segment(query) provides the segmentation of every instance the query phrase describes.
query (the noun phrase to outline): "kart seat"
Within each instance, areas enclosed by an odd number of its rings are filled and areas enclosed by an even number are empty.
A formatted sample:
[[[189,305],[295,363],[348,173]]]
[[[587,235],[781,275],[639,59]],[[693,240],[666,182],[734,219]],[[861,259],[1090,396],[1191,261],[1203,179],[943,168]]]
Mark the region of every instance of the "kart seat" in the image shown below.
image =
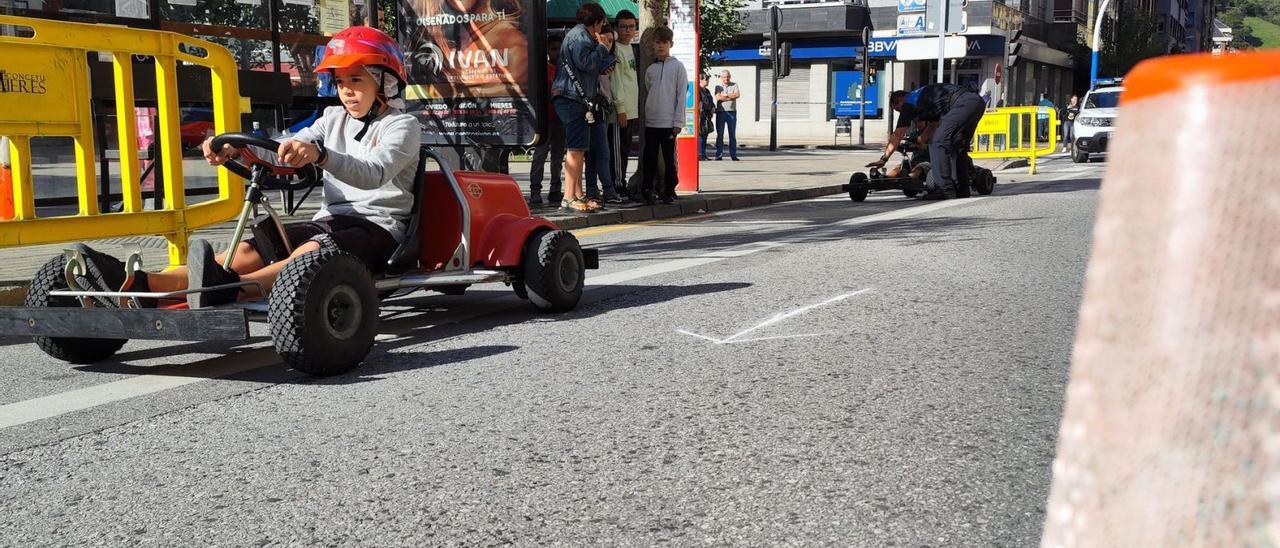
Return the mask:
[[[417,268],[420,253],[419,230],[422,209],[421,204],[426,174],[425,170],[428,159],[428,147],[422,145],[416,168],[412,192],[414,198],[406,225],[405,239],[393,253],[389,259],[385,270],[384,275],[391,276],[399,275]]]

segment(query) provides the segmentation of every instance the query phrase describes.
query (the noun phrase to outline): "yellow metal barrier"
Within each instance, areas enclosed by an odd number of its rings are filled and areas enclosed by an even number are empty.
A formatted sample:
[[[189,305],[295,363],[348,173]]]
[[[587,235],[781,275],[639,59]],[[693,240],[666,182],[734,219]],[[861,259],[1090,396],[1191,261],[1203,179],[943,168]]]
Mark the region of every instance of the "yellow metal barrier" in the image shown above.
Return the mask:
[[[992,158],[1027,158],[1029,162],[1029,174],[1035,174],[1037,156],[1047,155],[1054,152],[1058,138],[1058,118],[1055,108],[1029,106],[991,109],[986,111],[976,130],[970,157],[975,159]],[[1048,123],[1048,142],[1044,144],[1037,141],[1041,124]],[[1047,120],[1041,121],[1043,115]]]
[[[242,116],[236,61],[221,45],[174,33],[0,15],[0,24],[17,27],[19,36],[0,36],[0,67],[4,75],[0,84],[0,134],[10,139],[14,219],[0,224],[0,248],[147,234],[163,235],[168,241],[170,265],[184,262],[191,230],[231,219],[238,214],[244,194],[243,180],[218,169],[219,199],[189,207],[185,200],[176,71],[178,61],[210,68],[215,132],[239,131]],[[110,53],[113,63],[123,202],[122,213],[100,213],[95,183],[94,140],[88,61],[91,52]],[[74,138],[79,210],[75,216],[36,218],[30,144],[33,137],[69,137]],[[159,165],[163,169],[165,206],[162,210],[144,211],[139,172],[132,57],[137,54],[154,57],[159,123]]]

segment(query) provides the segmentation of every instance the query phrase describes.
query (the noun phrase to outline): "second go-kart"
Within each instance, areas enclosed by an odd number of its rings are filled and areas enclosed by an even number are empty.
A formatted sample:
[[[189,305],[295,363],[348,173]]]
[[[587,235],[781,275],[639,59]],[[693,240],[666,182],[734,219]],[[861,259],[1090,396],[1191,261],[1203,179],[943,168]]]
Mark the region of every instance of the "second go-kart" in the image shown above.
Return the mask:
[[[925,183],[928,172],[928,162],[923,163],[923,172],[912,175],[913,168],[921,167],[912,162],[910,153],[925,146],[910,140],[902,140],[896,150],[903,156],[897,176],[888,176],[889,170],[882,168],[871,168],[868,173],[855,172],[851,175],[849,183],[842,185],[842,190],[848,193],[853,202],[864,202],[870,192],[891,190],[902,192],[906,197],[913,198],[927,191]],[[968,197],[971,189],[981,195],[989,195],[994,191],[996,179],[993,173],[988,169],[973,165],[970,159],[970,180],[956,193],[960,197]]]
[[[289,366],[315,376],[340,374],[359,366],[371,348],[378,328],[380,300],[424,288],[457,295],[475,283],[504,282],[541,312],[563,312],[575,308],[583,291],[586,269],[598,268],[598,252],[581,248],[575,237],[543,218],[531,215],[517,184],[508,175],[451,170],[440,154],[425,146],[420,151],[408,236],[390,259],[384,272],[375,276],[354,256],[329,247],[290,259],[264,298],[220,307],[189,309],[185,299],[190,292],[213,291],[255,283],[247,282],[170,293],[132,292],[126,290],[142,263],[136,252],[126,259],[126,286],[115,292],[90,291],[76,281],[89,271],[84,256],[74,248],[46,263],[32,280],[24,307],[0,308],[0,334],[31,335],[46,354],[73,363],[93,363],[110,357],[130,339],[177,340],[247,340],[249,320],[266,320],[275,349]],[[318,184],[321,172],[313,164],[297,169],[272,164],[254,154],[250,146],[275,151],[277,143],[239,132],[216,136],[211,144],[216,151],[229,144],[241,151],[240,159],[222,166],[250,182],[224,264],[229,265],[236,246],[247,230],[270,242],[267,262],[287,258],[291,252],[279,216],[265,198],[265,190],[306,190]],[[156,308],[143,308],[140,299],[157,299]],[[427,172],[427,161],[434,161],[441,169]]]

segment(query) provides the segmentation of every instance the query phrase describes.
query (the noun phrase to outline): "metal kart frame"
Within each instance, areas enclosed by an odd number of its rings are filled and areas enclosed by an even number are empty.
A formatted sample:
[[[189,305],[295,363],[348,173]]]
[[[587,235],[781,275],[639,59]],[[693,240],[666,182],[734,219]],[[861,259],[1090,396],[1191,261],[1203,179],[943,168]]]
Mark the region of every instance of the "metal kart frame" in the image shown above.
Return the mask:
[[[887,170],[880,168],[872,168],[866,176],[860,173],[854,173],[849,183],[842,185],[842,192],[848,192],[852,196],[860,193],[865,198],[865,192],[891,190],[899,190],[912,195],[921,193],[926,190],[925,181],[912,178],[909,174],[914,166],[910,160],[910,152],[919,145],[909,143],[903,140],[896,151],[903,155],[901,173],[906,174],[895,177],[886,177]]]

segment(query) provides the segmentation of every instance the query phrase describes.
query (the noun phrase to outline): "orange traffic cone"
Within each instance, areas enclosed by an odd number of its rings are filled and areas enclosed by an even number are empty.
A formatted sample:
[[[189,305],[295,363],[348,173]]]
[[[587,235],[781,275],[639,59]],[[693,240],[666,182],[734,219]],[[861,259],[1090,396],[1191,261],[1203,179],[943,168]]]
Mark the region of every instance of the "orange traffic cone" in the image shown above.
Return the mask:
[[[1280,538],[1280,324],[1280,155],[1280,50],[1245,54],[1168,56],[1142,62],[1126,77],[1097,213],[1092,251],[1085,282],[1042,542],[1044,548],[1099,546],[1225,546],[1274,545]]]

